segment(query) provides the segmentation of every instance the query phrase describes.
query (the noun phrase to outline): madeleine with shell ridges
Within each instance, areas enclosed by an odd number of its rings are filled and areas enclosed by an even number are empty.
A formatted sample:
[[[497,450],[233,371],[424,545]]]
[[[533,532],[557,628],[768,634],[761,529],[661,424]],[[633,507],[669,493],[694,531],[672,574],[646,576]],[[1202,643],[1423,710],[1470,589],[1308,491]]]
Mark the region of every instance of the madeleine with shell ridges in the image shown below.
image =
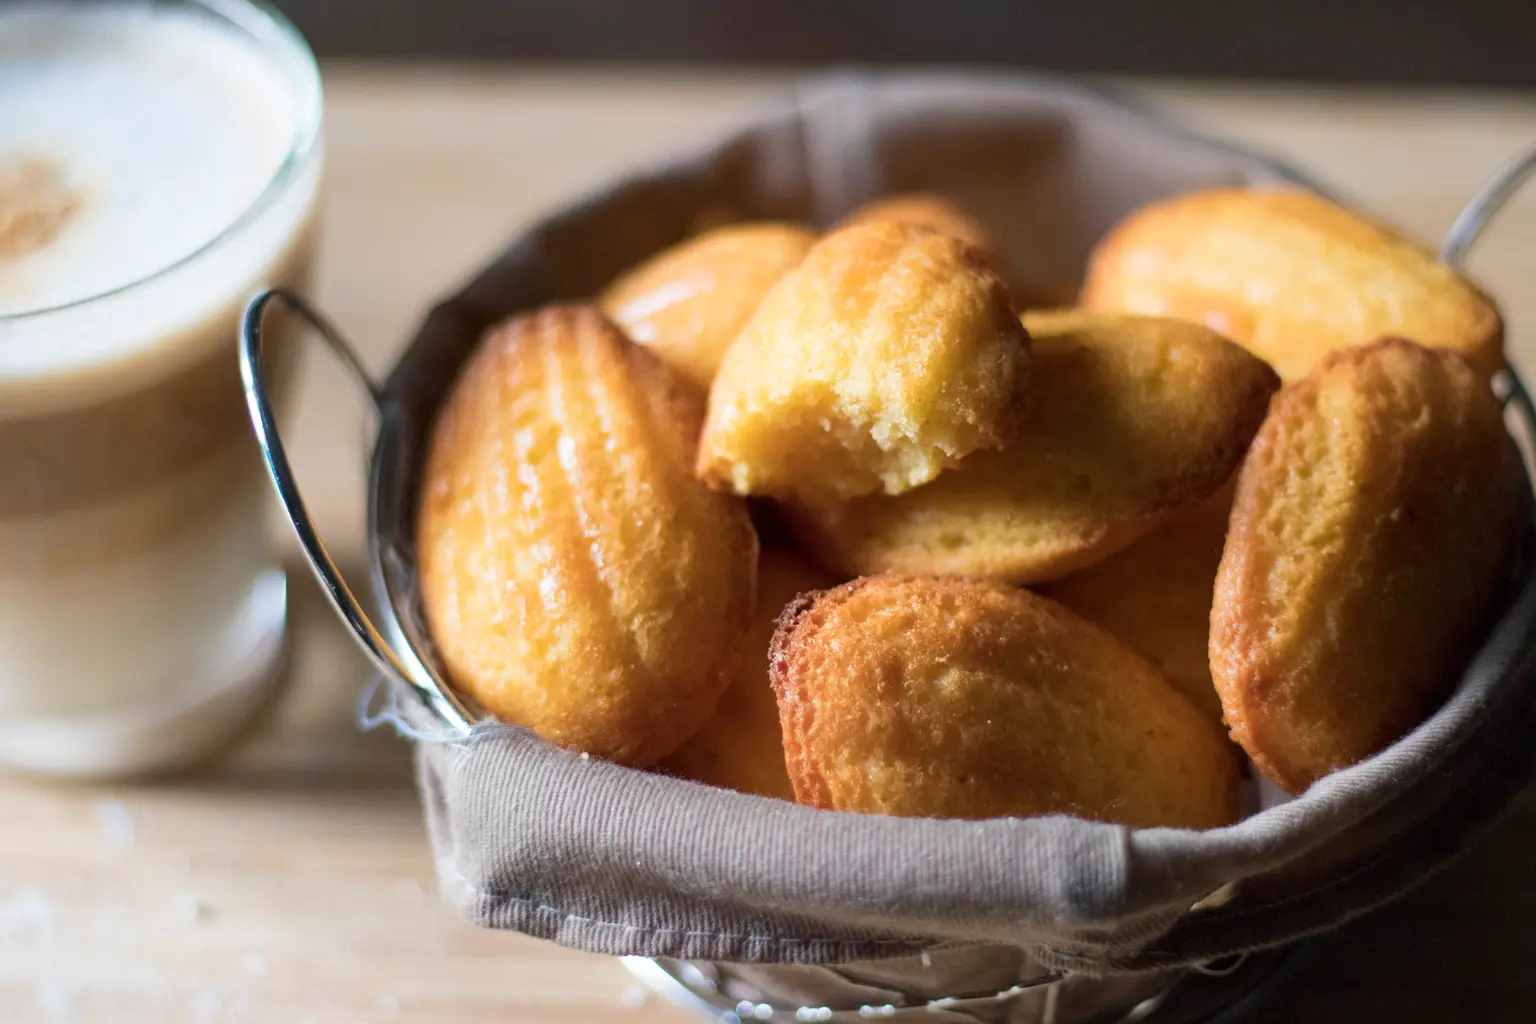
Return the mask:
[[[1336,352],[1277,398],[1241,472],[1215,593],[1210,640],[1211,668],[1231,732],[1264,774],[1293,794],[1325,775],[1378,752],[1418,725],[1450,693],[1477,643],[1485,635],[1507,577],[1525,503],[1524,480],[1497,401],[1480,375],[1458,355],[1399,340]]]
[[[1014,315],[1006,288],[976,250],[954,237],[902,223],[880,221],[841,228],[821,238],[801,263],[771,288],[727,352],[713,384],[697,464],[699,475],[713,486],[736,493],[827,502],[875,492],[899,493],[927,482],[974,450],[1001,446],[1017,429],[1028,362],[1028,338]]]
[[[812,233],[799,225],[770,222],[750,222],[714,228],[667,249],[621,275],[603,292],[598,304],[634,341],[651,349],[668,365],[696,385],[707,390],[728,347],[771,286],[798,263],[816,240]]]
[[[705,725],[657,767],[664,772],[723,788],[792,801],[795,797],[786,770],[777,704],[768,674],[768,650],[781,612],[799,594],[827,588],[840,582],[785,548],[764,545],[759,562],[756,610],[746,636],[740,667]]]
[[[511,319],[487,335],[462,372],[438,416],[429,445],[417,529],[421,600],[431,635],[454,684],[501,720],[529,728],[549,742],[633,766],[647,766],[673,751],[706,720],[734,671],[753,600],[757,545],[744,502],[706,489],[692,474],[692,456],[702,414],[702,397],[649,352],[631,342],[592,307],[554,307]]]
[[[1240,347],[1200,325],[1165,319],[1066,311],[1026,314],[1023,321],[1032,336],[1032,407],[1018,435],[1001,451],[978,452],[928,485],[898,496],[872,496],[837,505],[794,504],[785,514],[800,541],[825,564],[851,575],[883,572],[954,573],[1036,583],[1067,576],[1120,551],[1182,509],[1214,493],[1235,471],[1278,383],[1272,369]]]
[[[1213,828],[1237,818],[1238,766],[1222,734],[1148,663],[1098,628],[1044,598],[998,582],[944,577],[877,576],[800,598],[786,609],[771,647],[770,674],[778,697],[789,773],[800,804],[850,812],[965,819],[1064,814],[1143,827]]]
[[[1504,325],[1496,304],[1464,276],[1438,262],[1433,250],[1385,225],[1299,190],[1224,188],[1187,193],[1141,208],[1108,234],[1092,253],[1081,301],[1086,308],[1177,317],[1205,323],[1250,348],[1289,381],[1301,378],[1330,351],[1369,344],[1390,335],[1460,352],[1487,378],[1503,366]]]

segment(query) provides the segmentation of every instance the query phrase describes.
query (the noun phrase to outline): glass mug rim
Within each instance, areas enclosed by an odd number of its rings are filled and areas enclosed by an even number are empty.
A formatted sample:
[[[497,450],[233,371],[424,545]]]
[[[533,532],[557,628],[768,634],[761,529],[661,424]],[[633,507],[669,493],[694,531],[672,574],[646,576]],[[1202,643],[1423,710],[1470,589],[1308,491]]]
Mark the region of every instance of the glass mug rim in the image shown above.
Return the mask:
[[[206,12],[255,43],[264,57],[276,58],[285,80],[295,88],[296,116],[293,134],[282,162],[250,205],[206,241],[180,257],[114,287],[64,302],[0,315],[0,326],[37,320],[84,307],[127,293],[169,276],[200,259],[257,220],[285,194],[289,186],[300,177],[318,147],[322,123],[323,95],[319,65],[307,41],[280,11],[261,0],[152,0],[139,6],[195,8]],[[38,0],[36,7],[111,6],[99,0],[86,0],[76,5],[55,0]]]

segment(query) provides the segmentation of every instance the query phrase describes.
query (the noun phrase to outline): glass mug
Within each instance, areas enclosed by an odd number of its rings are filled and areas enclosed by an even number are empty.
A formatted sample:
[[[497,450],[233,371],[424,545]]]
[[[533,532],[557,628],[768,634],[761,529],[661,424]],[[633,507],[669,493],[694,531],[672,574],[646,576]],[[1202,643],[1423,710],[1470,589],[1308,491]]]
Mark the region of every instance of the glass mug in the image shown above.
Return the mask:
[[[320,79],[308,45],[279,14],[243,0],[190,0],[111,4],[20,1],[0,7],[0,298],[0,763],[33,772],[70,775],[138,774],[183,766],[226,744],[275,692],[284,651],[287,584],[265,532],[266,486],[246,420],[234,342],[242,304],[259,287],[308,285],[322,160]],[[291,348],[280,323],[271,348],[276,378],[291,376]]]

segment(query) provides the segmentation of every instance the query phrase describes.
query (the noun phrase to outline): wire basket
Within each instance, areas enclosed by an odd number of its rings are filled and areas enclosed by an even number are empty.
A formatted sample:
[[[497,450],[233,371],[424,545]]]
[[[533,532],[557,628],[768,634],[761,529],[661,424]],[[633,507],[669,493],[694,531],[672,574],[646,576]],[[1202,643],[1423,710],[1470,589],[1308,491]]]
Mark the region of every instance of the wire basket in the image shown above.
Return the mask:
[[[244,317],[240,361],[250,415],[270,475],[302,547],[332,604],[381,674],[412,701],[405,717],[450,740],[477,736],[483,715],[446,682],[418,612],[413,563],[414,487],[422,444],[433,416],[479,330],[448,345],[441,344],[445,317],[462,336],[465,312],[482,327],[512,309],[564,297],[537,280],[489,305],[475,296],[480,282],[438,310],[383,383],[372,381],[338,330],[303,298],[285,291],[266,291],[253,299]],[[654,956],[625,956],[626,967],[662,995],[723,1020],[853,1021],[874,1019],[1062,1024],[1181,1024],[1231,1018],[1266,980],[1281,977],[1296,948],[1262,948],[1209,931],[1162,967],[1145,958],[1128,962],[1132,970],[1101,971],[1089,960],[1038,956],[1038,950],[1004,942],[936,942],[916,954],[888,960],[816,963],[746,963]],[[266,311],[282,302],[309,323],[368,396],[379,419],[369,466],[367,562],[377,609],[370,614],[345,581],[308,514],[281,439],[263,373],[262,326]],[[1154,133],[1258,167],[1260,176],[1323,191],[1290,168],[1227,143],[1195,136],[1101,96],[1051,82],[1048,88],[1109,118],[1123,119],[1126,130]],[[1441,247],[1444,263],[1460,268],[1475,238],[1536,166],[1535,150],[1502,170],[1464,210]],[[829,222],[880,188],[834,170],[822,173],[810,202],[811,219]],[[1504,372],[1494,381],[1531,476],[1531,438],[1536,436],[1536,413],[1516,373]],[[1328,907],[1286,933],[1294,936],[1339,922],[1349,914]],[[1224,885],[1189,909],[1218,908],[1233,895]],[[1508,793],[1485,795],[1490,816]],[[1178,180],[1159,180],[1156,189],[1177,191]],[[1010,82],[990,79],[987,87],[1006,91]],[[590,214],[591,201],[563,217]],[[733,153],[729,139],[709,152]],[[1018,87],[1040,90],[1039,80],[1026,80]],[[621,256],[630,263],[644,251]]]

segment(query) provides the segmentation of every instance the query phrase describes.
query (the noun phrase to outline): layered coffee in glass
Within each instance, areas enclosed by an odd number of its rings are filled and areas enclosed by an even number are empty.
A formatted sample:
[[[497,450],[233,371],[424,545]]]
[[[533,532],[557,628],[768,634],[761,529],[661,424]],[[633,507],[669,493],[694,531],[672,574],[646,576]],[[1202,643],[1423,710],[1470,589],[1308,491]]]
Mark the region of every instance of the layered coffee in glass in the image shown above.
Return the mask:
[[[260,286],[305,286],[311,265],[321,164],[319,77],[310,51],[287,23],[265,8],[233,0],[109,3],[25,0],[0,5],[0,762],[36,772],[97,775],[163,770],[194,761],[227,743],[271,696],[284,648],[286,585],[265,531],[267,492],[244,412],[235,348],[237,321],[245,300]],[[267,344],[277,389],[291,372],[291,342],[277,322]]]

